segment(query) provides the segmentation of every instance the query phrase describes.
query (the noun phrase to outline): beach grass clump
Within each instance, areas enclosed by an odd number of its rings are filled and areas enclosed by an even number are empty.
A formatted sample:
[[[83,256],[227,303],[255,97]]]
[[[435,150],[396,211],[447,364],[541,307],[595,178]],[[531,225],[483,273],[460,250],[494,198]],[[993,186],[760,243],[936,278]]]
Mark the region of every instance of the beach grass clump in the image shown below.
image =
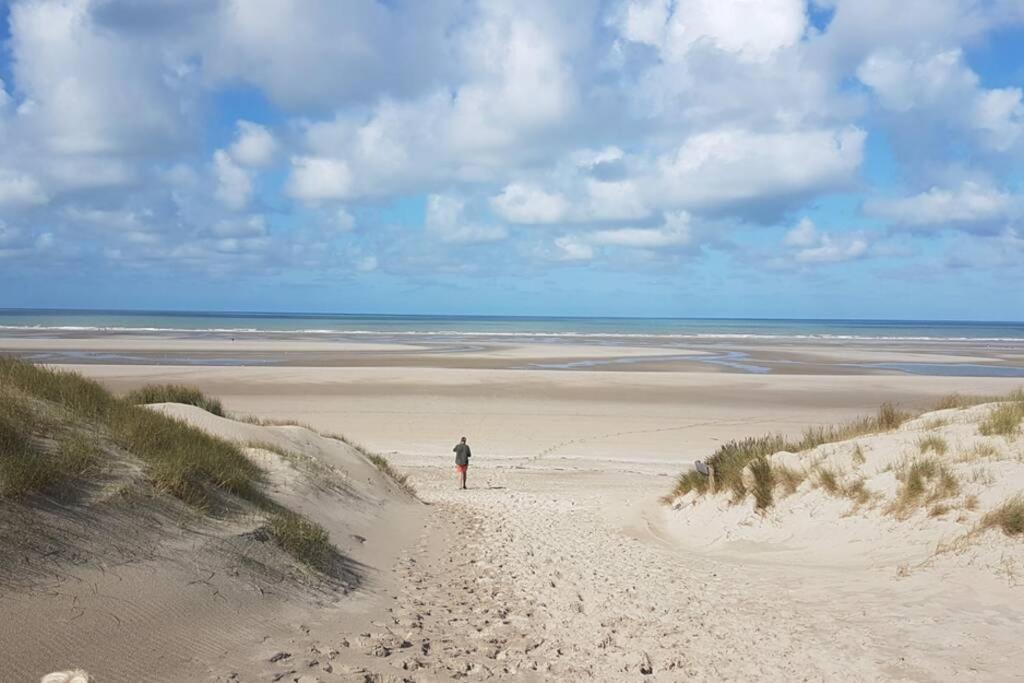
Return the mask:
[[[860,477],[848,483],[842,487],[842,494],[852,500],[858,505],[865,505],[871,500],[872,495],[866,484],[866,478]]]
[[[942,437],[938,435],[930,434],[919,439],[917,443],[919,450],[922,455],[931,451],[940,456],[945,455],[948,451],[949,447],[947,441]]]
[[[817,486],[823,489],[830,494],[835,495],[839,493],[841,489],[838,475],[833,469],[825,467],[819,467],[816,472],[816,482]]]
[[[1017,436],[1020,432],[1020,426],[1024,416],[1024,400],[1013,400],[999,405],[992,410],[988,416],[979,426],[979,432],[986,436],[1003,436],[1010,438]]]
[[[667,505],[671,504],[678,498],[692,491],[696,492],[699,496],[707,493],[709,488],[709,481],[707,477],[695,471],[691,470],[680,474],[676,479],[673,489],[662,498],[662,502]]]
[[[753,480],[751,491],[755,499],[756,509],[763,511],[770,507],[774,501],[773,495],[775,484],[773,469],[767,458],[762,456],[753,460],[749,466]]]
[[[86,422],[103,433],[103,437],[147,463],[147,474],[154,486],[193,505],[202,507],[209,503],[212,491],[220,490],[250,498],[256,498],[255,485],[262,480],[262,472],[248,459],[237,445],[215,437],[184,422],[145,408],[115,396],[99,384],[76,373],[36,366],[15,358],[0,358],[0,379],[5,387],[21,392],[27,401],[33,399],[49,402],[53,410],[61,412],[61,419],[70,422]],[[82,462],[81,457],[65,454],[66,463]]]
[[[942,397],[933,405],[932,410],[961,409],[983,404],[1003,400],[1000,397],[988,395],[976,395],[955,393],[951,393]]]
[[[936,503],[958,495],[960,491],[960,482],[954,473],[945,465],[933,457],[921,457],[903,465],[897,473],[897,480],[901,483],[896,497],[889,510],[899,516],[904,516],[914,507]]]
[[[802,437],[793,450],[800,451],[809,450],[824,444],[839,442],[869,434],[886,432],[896,429],[913,416],[909,413],[901,410],[894,403],[886,402],[881,405],[875,415],[863,417],[841,425],[828,425],[811,427],[805,430]]]
[[[151,384],[129,392],[124,398],[132,404],[178,403],[192,405],[218,416],[224,417],[225,413],[220,400],[207,396],[197,388],[189,386],[172,384]]]
[[[1007,536],[1019,536],[1024,535],[1024,494],[1019,494],[986,514],[981,521],[982,528],[1000,528]]]
[[[0,357],[0,497],[17,498],[33,492],[51,490],[71,479],[100,471],[116,446],[146,463],[147,477],[154,487],[201,509],[207,509],[217,493],[234,494],[269,514],[269,533],[285,551],[315,569],[327,572],[334,552],[327,531],[312,521],[273,503],[260,489],[265,474],[247,458],[239,446],[209,434],[185,422],[135,404],[132,399],[116,397],[100,385],[75,373],[39,367],[17,359]],[[172,400],[167,393],[159,393],[158,401]]]
[[[0,396],[0,498],[16,499],[38,492],[64,494],[62,485],[72,480],[78,479],[100,470],[101,455],[98,447],[73,430],[62,425],[45,415],[29,400],[10,391],[1,391]]]
[[[743,500],[748,493],[743,477],[744,470],[756,459],[764,458],[777,452],[790,449],[793,445],[780,435],[769,435],[762,437],[753,437],[724,444],[707,460],[707,464],[714,468],[717,489],[731,492],[735,503]]]
[[[785,495],[790,495],[794,494],[807,477],[805,472],[789,467],[782,465],[772,465],[772,472],[777,485],[781,486]]]
[[[329,570],[330,559],[334,551],[334,547],[330,542],[328,532],[321,526],[303,516],[288,510],[281,510],[270,514],[268,521],[268,530],[272,538],[284,551],[312,568],[325,572]]]

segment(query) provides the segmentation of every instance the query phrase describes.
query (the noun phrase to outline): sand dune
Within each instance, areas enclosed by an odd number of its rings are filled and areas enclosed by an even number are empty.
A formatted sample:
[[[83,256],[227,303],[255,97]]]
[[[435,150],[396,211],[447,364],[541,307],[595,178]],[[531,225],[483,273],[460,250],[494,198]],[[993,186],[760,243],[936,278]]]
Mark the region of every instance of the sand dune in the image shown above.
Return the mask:
[[[193,406],[163,404],[152,407],[237,443],[262,445],[247,452],[268,471],[267,493],[278,503],[301,513],[327,529],[339,554],[329,576],[309,571],[266,541],[259,517],[227,511],[210,519],[161,494],[138,496],[124,483],[112,492],[106,488],[70,503],[29,507],[5,502],[1,535],[6,547],[21,548],[21,561],[3,563],[0,603],[4,617],[0,630],[0,649],[4,654],[0,680],[37,680],[48,671],[71,666],[87,669],[98,681],[145,680],[168,681],[203,680],[226,671],[244,680],[258,680],[273,665],[264,651],[270,647],[289,647],[321,628],[348,629],[382,608],[377,603],[391,580],[390,564],[416,526],[418,504],[349,445],[296,426],[263,427],[220,418]]]

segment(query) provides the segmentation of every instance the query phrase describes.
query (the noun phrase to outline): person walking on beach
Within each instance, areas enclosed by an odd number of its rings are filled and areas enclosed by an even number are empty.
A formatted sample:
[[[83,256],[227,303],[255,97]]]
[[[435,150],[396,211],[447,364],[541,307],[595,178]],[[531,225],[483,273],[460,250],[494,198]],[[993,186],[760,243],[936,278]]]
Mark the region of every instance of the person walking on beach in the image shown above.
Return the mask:
[[[466,489],[467,472],[471,450],[468,444],[465,436],[463,436],[460,441],[453,449],[456,455],[456,470],[460,478],[461,489]]]

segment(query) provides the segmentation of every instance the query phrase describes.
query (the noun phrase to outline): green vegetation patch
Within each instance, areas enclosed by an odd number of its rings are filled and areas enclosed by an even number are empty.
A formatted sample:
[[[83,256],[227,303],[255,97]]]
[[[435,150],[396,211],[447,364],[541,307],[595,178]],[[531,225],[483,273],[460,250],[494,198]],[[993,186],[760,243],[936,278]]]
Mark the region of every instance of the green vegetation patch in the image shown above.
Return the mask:
[[[130,392],[124,398],[132,404],[176,403],[194,405],[215,415],[224,417],[225,413],[221,402],[217,399],[208,397],[195,387],[171,384],[155,385],[155,383]]]
[[[199,508],[207,510],[218,492],[239,496],[269,514],[270,531],[283,549],[314,568],[326,570],[333,548],[324,529],[307,519],[273,504],[259,488],[264,481],[263,471],[248,459],[238,445],[213,436],[185,422],[135,404],[141,402],[188,402],[217,413],[220,403],[187,389],[160,387],[120,399],[95,382],[76,373],[40,367],[12,358],[0,358],[0,498],[18,498],[37,491],[53,491],[57,485],[102,469],[104,459],[111,453],[101,445],[115,445],[146,463],[148,480],[157,488]]]
[[[330,561],[335,549],[329,541],[329,534],[323,527],[296,513],[284,509],[270,515],[268,522],[269,533],[276,543],[286,552],[314,569],[326,572],[330,569]]]

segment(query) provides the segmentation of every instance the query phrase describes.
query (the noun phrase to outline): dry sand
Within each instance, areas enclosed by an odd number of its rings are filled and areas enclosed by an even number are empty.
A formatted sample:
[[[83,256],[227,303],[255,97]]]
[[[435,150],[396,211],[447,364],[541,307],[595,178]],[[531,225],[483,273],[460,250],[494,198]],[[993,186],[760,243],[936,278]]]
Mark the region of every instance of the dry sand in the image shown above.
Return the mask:
[[[763,521],[741,506],[719,509],[714,504],[668,508],[657,503],[680,471],[727,440],[774,431],[795,434],[809,425],[835,422],[872,411],[885,399],[918,408],[947,393],[1007,393],[1022,380],[878,375],[747,375],[716,372],[619,372],[387,367],[284,368],[81,365],[77,369],[120,391],[151,382],[188,382],[222,398],[232,413],[301,420],[319,430],[340,432],[384,454],[410,476],[425,503],[413,518],[365,517],[368,546],[398,537],[397,547],[363,559],[374,579],[333,602],[306,604],[293,596],[254,605],[227,591],[220,592],[249,635],[264,638],[257,646],[241,637],[203,649],[192,642],[210,632],[199,629],[186,641],[148,644],[168,653],[196,647],[191,668],[215,680],[315,680],[604,680],[1004,680],[1017,676],[1024,661],[1016,645],[1024,626],[1018,567],[1022,547],[999,540],[998,552],[927,563],[939,542],[954,537],[952,520],[895,522],[876,514],[860,526],[843,521],[851,506],[818,499],[820,492],[806,491]],[[465,433],[474,448],[468,491],[456,491],[450,448]],[[306,489],[282,481],[280,494],[303,506]],[[151,679],[181,680],[174,656]],[[188,413],[211,430],[247,429]],[[60,657],[60,646],[49,649],[56,667],[80,664]],[[339,525],[348,508],[332,521],[320,505],[304,509]],[[898,438],[879,452],[907,446]],[[1024,481],[1009,477],[1006,486],[1024,488]]]

